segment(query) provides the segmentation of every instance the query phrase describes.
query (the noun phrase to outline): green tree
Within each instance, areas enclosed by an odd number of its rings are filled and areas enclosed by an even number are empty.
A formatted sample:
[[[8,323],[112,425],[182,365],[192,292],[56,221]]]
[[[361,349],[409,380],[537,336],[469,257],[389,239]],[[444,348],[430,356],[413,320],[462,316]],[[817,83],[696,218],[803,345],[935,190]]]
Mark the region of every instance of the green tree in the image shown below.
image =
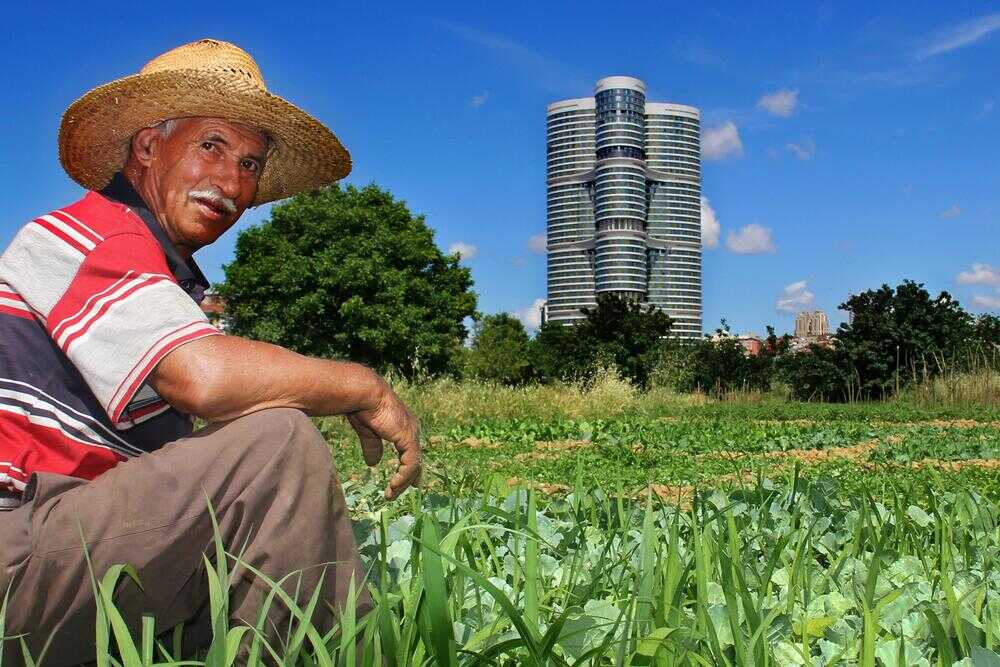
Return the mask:
[[[668,315],[652,305],[644,306],[638,301],[613,294],[600,294],[597,299],[597,307],[590,309],[583,309],[586,319],[580,326],[581,335],[595,342],[599,357],[612,362],[624,376],[640,387],[648,386],[650,373],[654,365],[660,343],[671,333],[672,321]]]
[[[807,349],[785,355],[782,359],[780,366],[782,376],[791,388],[792,395],[797,399],[809,401],[813,400],[844,401],[850,397],[855,383],[850,371],[850,365],[843,347],[829,348],[811,344]]]
[[[881,398],[893,392],[897,383],[901,386],[910,378],[938,375],[964,349],[973,331],[973,319],[949,293],[943,292],[933,299],[922,285],[910,280],[905,280],[894,289],[887,285],[852,296],[839,308],[851,313],[852,321],[841,325],[837,333],[838,346],[842,346],[851,375],[856,378],[861,398]]]
[[[624,376],[639,386],[648,386],[650,373],[658,356],[660,343],[670,333],[672,322],[668,315],[652,306],[644,306],[637,301],[612,294],[600,294],[595,308],[582,310],[586,318],[570,327],[549,322],[542,326],[535,340],[535,355],[536,371],[545,379],[565,379],[588,378],[597,361],[606,361],[614,364]]]
[[[1000,317],[990,314],[981,314],[976,318],[973,326],[972,341],[975,346],[994,352],[1000,351]]]
[[[225,298],[227,323],[232,333],[270,342],[313,356],[349,358],[381,369],[394,368],[406,374],[447,371],[467,334],[462,320],[475,314],[476,301],[469,269],[461,267],[457,256],[443,255],[421,215],[413,215],[403,202],[395,200],[390,193],[372,184],[363,188],[334,186],[294,197],[272,208],[271,219],[242,231],[237,238],[235,260],[224,267],[226,280],[218,289]]]
[[[530,356],[535,375],[544,382],[553,381],[575,381],[588,379],[593,372],[597,351],[592,341],[579,333],[580,324],[568,326],[557,322],[549,321],[542,324],[530,347]]]
[[[772,326],[767,326],[768,335],[762,342],[762,348],[758,354],[749,354],[738,338],[731,335],[728,324],[723,319],[714,339],[706,338],[695,340],[667,339],[660,347],[659,356],[654,373],[654,383],[681,392],[702,391],[716,395],[731,391],[768,391],[778,371],[779,362],[789,347],[789,336],[777,336]]]
[[[472,346],[465,356],[465,372],[468,376],[510,385],[520,384],[528,380],[531,374],[531,362],[529,358],[530,341],[522,322],[506,313],[485,316],[475,323]]]

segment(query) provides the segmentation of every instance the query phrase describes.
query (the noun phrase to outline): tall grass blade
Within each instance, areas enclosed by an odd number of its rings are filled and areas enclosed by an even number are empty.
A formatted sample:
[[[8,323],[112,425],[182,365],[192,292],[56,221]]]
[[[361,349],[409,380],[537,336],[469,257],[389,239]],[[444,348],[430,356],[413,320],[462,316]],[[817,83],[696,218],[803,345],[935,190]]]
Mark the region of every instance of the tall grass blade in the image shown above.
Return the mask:
[[[428,515],[424,515],[421,532],[421,564],[423,569],[426,609],[429,629],[432,634],[430,647],[435,655],[437,664],[449,667],[456,667],[458,663],[452,623],[448,611],[448,595],[440,549],[440,542],[434,520]]]

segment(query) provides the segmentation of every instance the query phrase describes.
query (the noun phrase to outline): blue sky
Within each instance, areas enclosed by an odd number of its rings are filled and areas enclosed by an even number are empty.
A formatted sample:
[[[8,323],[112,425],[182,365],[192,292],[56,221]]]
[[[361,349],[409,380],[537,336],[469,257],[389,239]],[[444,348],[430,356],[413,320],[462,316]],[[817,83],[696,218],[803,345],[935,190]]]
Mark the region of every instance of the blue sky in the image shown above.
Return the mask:
[[[270,88],[328,123],[351,151],[356,165],[348,183],[382,185],[426,217],[443,249],[466,243],[481,312],[526,312],[545,292],[545,261],[530,241],[545,228],[545,106],[558,99],[589,96],[596,79],[617,73],[637,76],[647,83],[648,99],[697,105],[703,111],[704,193],[718,227],[718,245],[704,252],[704,323],[708,331],[724,316],[737,331],[791,330],[796,308],[823,308],[836,324],[844,315],[835,309],[848,293],[910,278],[952,293],[972,312],[1000,312],[1000,13],[995,3],[950,2],[862,3],[717,4],[696,11],[687,3],[589,3],[567,3],[192,3],[188,4],[24,3],[8,9],[0,86],[7,118],[0,133],[6,159],[0,162],[0,248],[29,219],[81,196],[57,164],[56,135],[61,113],[74,99],[96,84],[132,73],[155,54],[203,36],[231,40],[255,55]],[[249,212],[221,241],[196,256],[211,279],[219,281],[239,230],[267,217],[267,207]]]

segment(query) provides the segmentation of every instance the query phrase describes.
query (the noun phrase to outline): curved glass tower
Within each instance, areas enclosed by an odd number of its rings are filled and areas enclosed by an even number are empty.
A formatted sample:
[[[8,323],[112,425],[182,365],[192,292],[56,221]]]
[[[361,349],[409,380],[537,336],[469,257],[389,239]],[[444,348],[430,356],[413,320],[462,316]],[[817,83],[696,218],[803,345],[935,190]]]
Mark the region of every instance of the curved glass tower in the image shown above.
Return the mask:
[[[644,82],[631,77],[615,76],[599,80],[593,98],[566,100],[549,105],[547,116],[547,206],[548,280],[547,319],[569,323],[582,318],[581,308],[594,306],[599,293],[616,293],[663,309],[674,321],[674,334],[686,337],[701,337],[700,128],[700,111],[684,105],[646,102]]]

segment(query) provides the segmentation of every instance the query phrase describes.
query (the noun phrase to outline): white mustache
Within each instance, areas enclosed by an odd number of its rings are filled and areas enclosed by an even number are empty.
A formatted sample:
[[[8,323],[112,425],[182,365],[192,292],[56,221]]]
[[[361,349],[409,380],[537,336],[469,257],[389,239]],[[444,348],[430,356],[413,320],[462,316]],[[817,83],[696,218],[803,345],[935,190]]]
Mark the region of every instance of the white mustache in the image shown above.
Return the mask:
[[[189,193],[189,199],[204,200],[216,207],[224,209],[228,213],[232,214],[236,213],[237,209],[235,202],[231,199],[225,196],[217,189],[204,189],[202,190],[194,190]]]

